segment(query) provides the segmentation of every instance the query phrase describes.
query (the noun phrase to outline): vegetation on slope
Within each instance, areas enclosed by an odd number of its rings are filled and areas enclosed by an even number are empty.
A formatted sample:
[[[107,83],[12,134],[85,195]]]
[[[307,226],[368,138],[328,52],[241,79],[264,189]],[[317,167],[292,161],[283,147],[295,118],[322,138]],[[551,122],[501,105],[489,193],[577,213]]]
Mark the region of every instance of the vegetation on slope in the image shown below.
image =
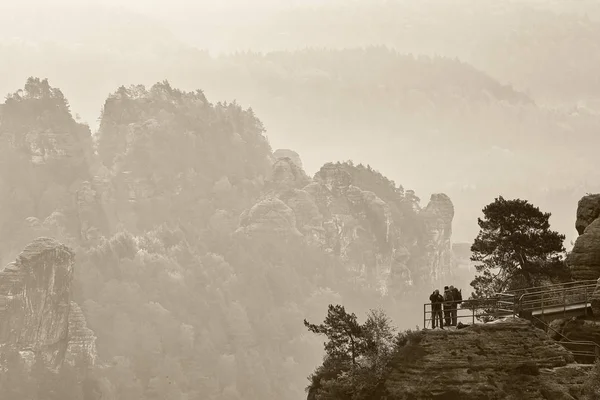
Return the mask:
[[[102,46],[77,48],[60,45],[6,43],[3,52],[12,62],[0,66],[7,82],[24,79],[28,74],[37,75],[37,65],[44,65],[44,74],[69,93],[76,112],[92,124],[98,117],[98,104],[116,87],[133,80],[148,84],[168,78],[179,87],[202,88],[212,97],[238,100],[240,104],[251,105],[265,123],[273,144],[293,148],[303,155],[306,168],[313,172],[330,159],[350,159],[365,163],[378,158],[378,167],[422,193],[442,189],[454,199],[458,211],[456,235],[463,241],[475,233],[474,216],[460,211],[479,209],[487,199],[501,191],[506,194],[513,190],[537,203],[547,203],[560,229],[567,233],[571,228],[570,211],[564,210],[564,204],[575,204],[581,193],[580,184],[597,180],[596,171],[588,166],[595,160],[594,147],[586,144],[594,141],[600,124],[600,117],[586,108],[572,106],[559,110],[549,110],[539,106],[535,93],[527,95],[506,85],[509,81],[491,79],[488,68],[483,72],[449,54],[447,59],[439,56],[407,55],[407,48],[392,49],[370,44],[364,48],[336,50],[318,48],[268,53],[246,52],[212,59],[203,51],[188,47],[171,37],[165,46],[150,47],[147,40],[139,37],[135,53],[114,47],[110,52]],[[569,159],[569,168],[556,168],[557,159]],[[557,192],[567,193],[568,202],[555,200]],[[431,187],[426,182],[446,182],[447,188]],[[366,131],[376,140],[362,142]],[[568,72],[561,76],[581,76],[585,74]],[[533,179],[539,184],[534,187],[529,184]],[[540,143],[544,143],[544,152],[539,151]],[[588,192],[596,190],[586,183]],[[82,75],[74,66],[87,72]],[[481,37],[470,32],[470,38]]]
[[[41,235],[53,237],[73,247],[77,255],[74,289],[75,300],[81,305],[90,328],[96,333],[99,356],[107,367],[92,370],[96,391],[109,399],[159,399],[184,397],[214,399],[268,398],[295,399],[303,395],[305,377],[319,359],[318,340],[306,334],[299,320],[320,318],[324,305],[341,301],[361,303],[363,310],[375,305],[380,294],[356,286],[352,274],[334,257],[300,239],[232,234],[238,226],[240,213],[254,204],[263,192],[270,167],[271,150],[261,123],[251,110],[232,103],[210,103],[201,91],[183,92],[162,81],[149,88],[142,86],[120,87],[105,100],[99,132],[92,137],[88,127],[75,121],[61,92],[46,81],[32,78],[2,106],[0,120],[3,160],[15,168],[2,168],[0,199],[12,212],[3,214],[5,230],[0,237],[0,253],[5,264],[32,239]],[[343,166],[355,179],[355,184],[375,191],[407,212],[418,206],[417,196],[402,191],[375,170],[347,163]],[[73,394],[56,393],[75,400],[82,399],[84,387],[72,384]],[[28,383],[2,383],[17,395]],[[400,307],[403,299],[390,299],[390,306]]]
[[[249,48],[267,51],[296,49],[311,47],[343,48],[374,45],[387,45],[404,53],[433,54],[459,58],[483,69],[502,81],[512,83],[521,90],[530,92],[537,98],[563,104],[573,103],[584,98],[599,99],[600,89],[595,70],[598,63],[598,36],[600,32],[600,13],[597,5],[591,2],[574,4],[568,1],[546,2],[481,1],[468,0],[446,4],[435,1],[406,2],[398,1],[362,1],[330,5],[298,7],[292,10],[283,10],[258,24],[247,27],[244,35],[231,37],[230,48]]]

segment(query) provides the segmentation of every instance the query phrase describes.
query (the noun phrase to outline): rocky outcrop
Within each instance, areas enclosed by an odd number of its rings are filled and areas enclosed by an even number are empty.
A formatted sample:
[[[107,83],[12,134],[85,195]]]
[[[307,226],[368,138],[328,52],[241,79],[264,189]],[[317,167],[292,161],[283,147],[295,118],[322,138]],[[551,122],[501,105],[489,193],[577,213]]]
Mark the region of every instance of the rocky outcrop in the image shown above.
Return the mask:
[[[429,266],[431,277],[433,281],[440,281],[444,275],[445,269],[452,263],[453,257],[451,240],[452,230],[452,222],[454,215],[454,207],[449,197],[444,194],[432,194],[428,204],[422,213],[425,224],[426,240],[425,238],[426,259],[425,263]]]
[[[600,344],[600,321],[588,320],[577,318],[571,318],[569,319],[559,319],[555,320],[550,323],[551,330],[549,330],[549,335],[554,339],[558,341],[564,340],[566,339],[574,341],[592,341]]]
[[[17,350],[26,358],[32,358],[33,354],[41,353],[46,364],[53,369],[60,367],[69,353],[73,355],[84,349],[89,352],[88,356],[94,361],[95,357],[94,337],[89,332],[77,337],[78,330],[84,333],[82,321],[72,314],[71,285],[75,255],[69,248],[53,239],[39,237],[26,247],[16,260],[0,272],[0,352],[7,350]],[[76,337],[79,344],[75,346],[71,339]],[[71,336],[71,330],[76,334]]]
[[[273,157],[276,161],[277,160],[281,158],[288,158],[298,167],[302,170],[303,170],[303,165],[300,157],[298,153],[292,150],[288,149],[278,149],[273,152]]]
[[[576,223],[576,228],[579,235],[582,235],[587,227],[595,220],[600,216],[600,194],[590,194],[583,197],[578,203],[576,215],[577,216]]]
[[[299,167],[289,158],[281,158],[274,162],[272,168],[272,172],[267,186],[267,190],[272,190],[281,191],[294,188],[298,189],[307,185],[310,181],[310,179],[303,170]]]
[[[383,178],[369,168],[354,170],[352,164],[326,163],[311,180],[291,157],[280,157],[273,163],[273,171],[266,185],[266,193],[256,205],[241,215],[239,231],[249,234],[275,232],[280,236],[301,234],[309,242],[321,247],[325,251],[340,258],[348,268],[356,273],[358,280],[363,280],[364,285],[372,286],[384,293],[388,292],[392,281],[403,287],[412,285],[414,276],[425,276],[428,284],[447,276],[453,265],[451,245],[452,223],[454,208],[448,196],[441,194],[434,194],[426,208],[420,212],[403,194],[403,189],[399,189],[389,183],[382,184]],[[367,190],[357,185],[352,176],[352,171],[362,174],[364,184],[374,190]],[[378,188],[383,195],[375,194]]]
[[[281,237],[294,236],[300,236],[300,232],[296,228],[296,221],[294,211],[283,202],[276,198],[269,198],[261,201],[255,205],[248,211],[242,214],[240,218],[240,227],[236,233],[244,233],[251,236],[257,234],[265,235],[269,236],[273,234]]]
[[[597,282],[596,287],[593,294],[592,293],[591,304],[592,310],[594,315],[598,317],[600,317],[600,277]]]
[[[78,361],[82,360],[92,365],[96,363],[97,354],[96,345],[96,337],[93,331],[87,327],[87,323],[83,312],[77,303],[71,301],[70,306],[70,310],[68,320],[68,344],[65,357],[65,361],[74,366]]]
[[[451,331],[437,330],[422,331],[412,334],[408,344],[399,350],[393,362],[393,368],[387,380],[386,385],[390,393],[389,399],[459,399],[463,400],[508,399],[573,399],[578,397],[590,367],[573,364],[572,354],[526,320],[512,319],[494,323],[473,325],[464,329]]]
[[[571,252],[567,258],[567,263],[571,270],[574,280],[581,280],[596,279],[600,278],[600,217],[600,194],[584,196],[578,203],[576,228],[580,235],[577,239]]]

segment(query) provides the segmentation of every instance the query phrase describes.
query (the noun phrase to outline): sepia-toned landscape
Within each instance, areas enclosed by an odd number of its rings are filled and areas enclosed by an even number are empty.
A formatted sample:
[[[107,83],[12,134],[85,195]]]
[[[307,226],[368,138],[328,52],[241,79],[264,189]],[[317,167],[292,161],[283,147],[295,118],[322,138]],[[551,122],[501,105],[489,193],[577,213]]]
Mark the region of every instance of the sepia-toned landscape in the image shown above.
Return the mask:
[[[0,394],[0,400],[219,400],[600,399],[600,171],[597,157],[600,127],[600,3],[589,0],[332,0],[108,1],[39,0],[0,3],[0,248]]]

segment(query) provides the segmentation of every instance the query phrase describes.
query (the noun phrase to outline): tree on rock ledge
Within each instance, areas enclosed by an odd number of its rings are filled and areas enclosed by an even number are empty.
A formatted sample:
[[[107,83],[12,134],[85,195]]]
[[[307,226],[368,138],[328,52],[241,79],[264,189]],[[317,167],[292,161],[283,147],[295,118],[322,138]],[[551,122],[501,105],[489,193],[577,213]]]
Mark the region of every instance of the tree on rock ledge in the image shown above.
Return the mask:
[[[484,298],[506,290],[535,286],[544,280],[563,281],[570,279],[570,274],[562,259],[565,251],[563,244],[565,236],[550,229],[549,218],[551,213],[545,213],[525,200],[506,200],[501,196],[483,209],[484,219],[478,218],[480,231],[471,248],[472,253],[471,260],[480,263],[475,266],[478,274],[471,284],[475,289],[474,298]]]
[[[307,400],[330,399],[376,400],[385,398],[385,380],[388,373],[390,362],[394,354],[394,347],[405,335],[394,335],[395,328],[391,325],[391,321],[382,310],[371,310],[364,325],[359,323],[355,314],[346,312],[344,306],[329,304],[327,316],[322,324],[316,325],[304,320],[304,324],[311,332],[327,336],[328,340],[325,344],[326,355],[323,365],[319,367],[309,376],[310,384],[306,389],[308,393]]]

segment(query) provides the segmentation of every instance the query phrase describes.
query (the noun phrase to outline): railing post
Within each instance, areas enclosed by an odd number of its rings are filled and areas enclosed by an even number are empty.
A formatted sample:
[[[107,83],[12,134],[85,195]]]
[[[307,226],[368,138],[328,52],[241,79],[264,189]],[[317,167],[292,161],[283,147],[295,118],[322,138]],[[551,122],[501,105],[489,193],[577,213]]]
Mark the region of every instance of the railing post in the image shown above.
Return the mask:
[[[424,308],[423,312],[424,322],[423,327],[424,329],[428,328],[426,326],[426,309],[427,305],[428,304],[424,303]]]
[[[585,286],[584,287],[584,317],[587,317],[588,299],[588,289],[587,285]]]
[[[541,311],[542,319],[546,319],[544,317],[544,310],[545,312],[544,305],[544,292],[542,292],[541,295]]]
[[[567,317],[566,316],[566,293],[564,285],[563,288],[562,292],[563,296],[563,300],[562,298],[563,304],[563,318]]]

